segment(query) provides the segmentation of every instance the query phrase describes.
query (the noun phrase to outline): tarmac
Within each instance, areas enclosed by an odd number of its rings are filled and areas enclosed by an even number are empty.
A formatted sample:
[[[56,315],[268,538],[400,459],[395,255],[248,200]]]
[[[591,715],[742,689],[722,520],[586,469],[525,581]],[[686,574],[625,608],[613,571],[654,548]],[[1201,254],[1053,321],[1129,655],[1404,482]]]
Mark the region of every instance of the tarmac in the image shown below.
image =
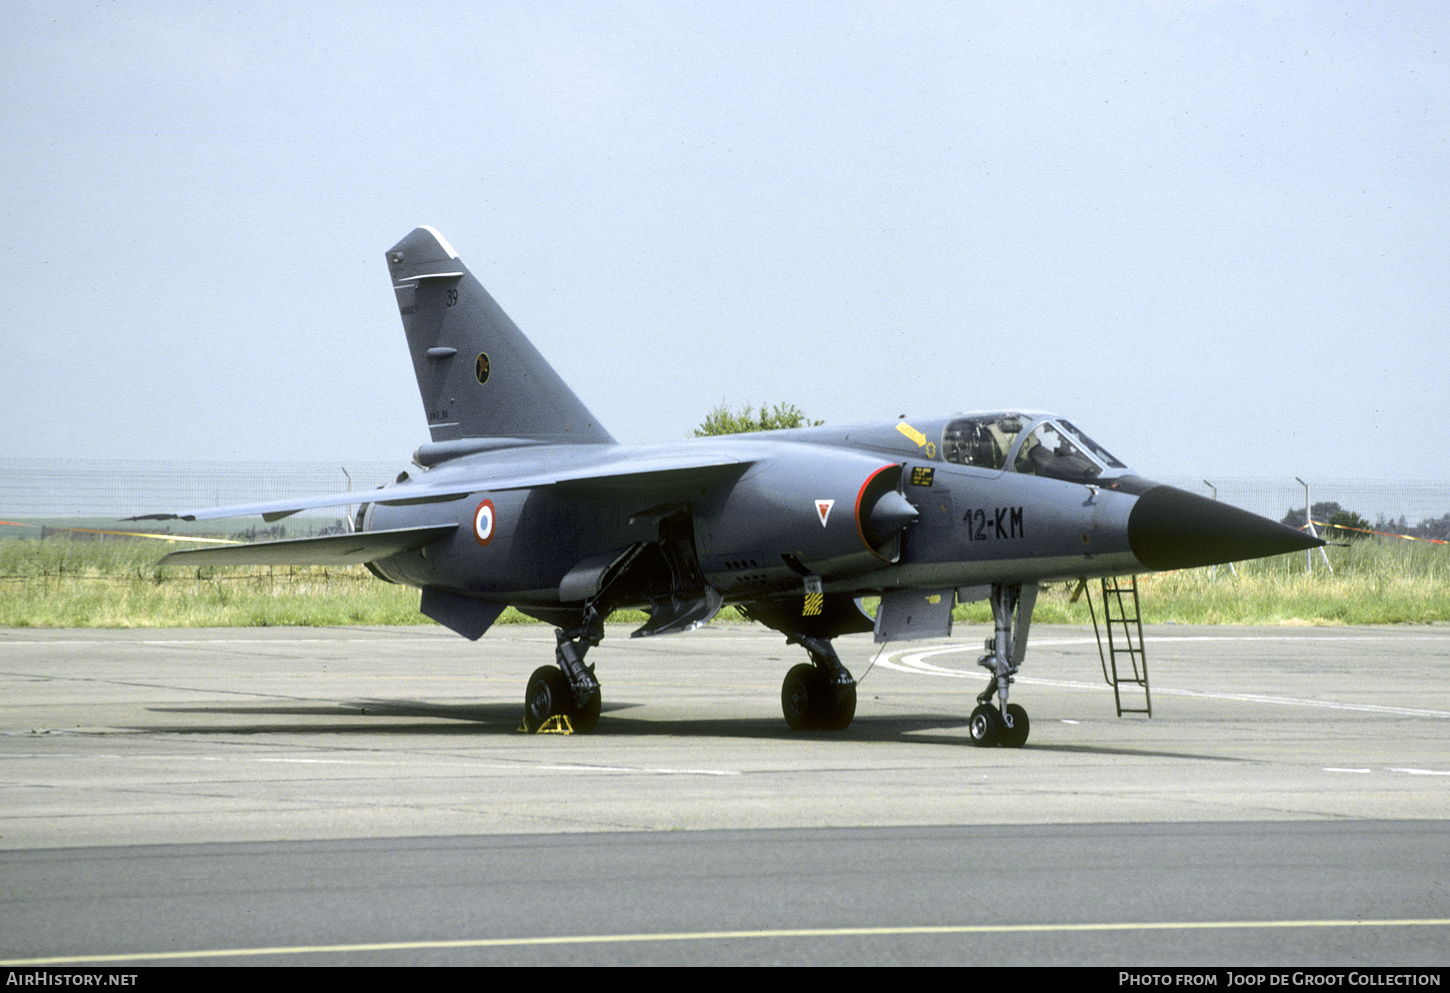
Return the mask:
[[[553,663],[553,632],[541,626],[498,626],[475,644],[437,628],[158,630],[0,630],[0,961],[80,963],[88,956],[183,954],[181,961],[577,963],[583,937],[594,936],[585,961],[632,963],[950,963],[1239,961],[1445,963],[1449,945],[1450,627],[1153,627],[1146,632],[1152,713],[1117,715],[1091,628],[1035,626],[1012,700],[1028,708],[1032,733],[1024,749],[972,747],[965,721],[987,679],[975,662],[988,629],[960,627],[953,640],[875,645],[867,634],[836,640],[859,683],[857,719],[845,732],[791,732],[779,714],[780,679],[806,655],[763,628],[728,624],[674,637],[635,640],[616,627],[589,656],[605,689],[601,723],[592,735],[520,734],[523,688],[534,667]],[[291,898],[294,911],[232,920],[262,878],[298,879],[341,858],[368,892],[342,898],[337,874]],[[419,908],[461,906],[445,865],[481,859],[492,868],[472,881],[467,906],[514,910],[435,920]],[[522,852],[556,853],[532,878],[576,891],[567,905],[514,890]],[[691,884],[643,901],[633,888],[665,864]],[[1227,927],[1241,920],[1320,921],[1269,941],[1263,929]],[[959,930],[1007,923],[1060,928],[1031,938]],[[1060,930],[1103,918],[1095,941]],[[760,940],[699,938],[725,929]],[[161,874],[174,907],[147,883]],[[599,946],[603,934],[645,936]],[[405,896],[372,887],[392,877]],[[114,885],[117,903],[90,899]]]

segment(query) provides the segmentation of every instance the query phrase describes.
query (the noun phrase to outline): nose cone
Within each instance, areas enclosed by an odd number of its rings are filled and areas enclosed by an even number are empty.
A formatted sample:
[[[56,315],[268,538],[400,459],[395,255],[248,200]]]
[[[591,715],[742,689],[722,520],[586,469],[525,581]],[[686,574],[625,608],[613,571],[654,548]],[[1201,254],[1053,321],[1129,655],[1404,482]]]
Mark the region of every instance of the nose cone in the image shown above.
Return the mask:
[[[1154,571],[1198,567],[1310,549],[1325,544],[1320,539],[1243,510],[1165,485],[1156,486],[1141,494],[1129,515],[1128,538],[1132,554],[1147,568]]]

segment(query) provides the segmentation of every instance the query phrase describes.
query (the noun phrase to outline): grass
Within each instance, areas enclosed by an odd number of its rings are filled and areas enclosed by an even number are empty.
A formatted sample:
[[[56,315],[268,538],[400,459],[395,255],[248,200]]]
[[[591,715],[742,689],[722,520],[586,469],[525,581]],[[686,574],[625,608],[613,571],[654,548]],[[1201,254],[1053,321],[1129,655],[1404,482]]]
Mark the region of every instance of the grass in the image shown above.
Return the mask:
[[[160,553],[151,542],[52,539],[0,541],[0,627],[202,627],[388,625],[428,623],[417,611],[418,591],[378,581],[362,568],[282,567],[192,568],[156,566]],[[1140,577],[1142,608],[1146,623],[1217,624],[1379,624],[1450,622],[1450,546],[1396,540],[1366,539],[1327,549],[1332,575],[1316,552],[1313,572],[1305,574],[1303,554],[1238,564],[1236,576],[1225,566]],[[1034,619],[1041,623],[1089,624],[1086,600],[1072,601],[1073,584],[1056,584],[1041,591]],[[991,622],[986,603],[958,606],[955,617],[973,623]],[[614,620],[642,622],[642,612],[616,614]],[[511,608],[499,622],[529,622]],[[739,620],[728,607],[716,621]]]
[[[1368,538],[1325,549],[1332,574],[1317,551],[1312,557],[1313,572],[1306,572],[1304,555],[1300,553],[1236,564],[1232,572],[1228,566],[1143,575],[1138,580],[1144,623],[1343,625],[1450,622],[1450,546],[1402,540]],[[1091,623],[1084,599],[1070,602],[1075,584],[1057,584],[1041,591],[1033,618],[1040,623]],[[990,612],[985,602],[957,608],[957,619],[990,623]]]
[[[159,554],[155,545],[129,542],[88,542],[53,539],[42,541],[11,541],[0,543],[0,627],[210,627],[288,625],[322,626],[344,624],[405,624],[417,622],[417,592],[379,582],[363,569],[289,568],[188,569],[156,566]]]

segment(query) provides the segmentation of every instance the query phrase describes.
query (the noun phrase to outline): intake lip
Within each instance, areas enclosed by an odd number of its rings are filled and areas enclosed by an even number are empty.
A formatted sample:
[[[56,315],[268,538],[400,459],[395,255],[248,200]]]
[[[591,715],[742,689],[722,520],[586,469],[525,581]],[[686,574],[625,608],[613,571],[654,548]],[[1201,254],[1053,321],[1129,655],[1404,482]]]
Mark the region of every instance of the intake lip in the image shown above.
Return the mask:
[[[1253,513],[1166,485],[1156,485],[1140,495],[1129,515],[1127,530],[1131,553],[1147,568],[1155,571],[1205,566],[1306,550],[1324,545],[1322,540]]]

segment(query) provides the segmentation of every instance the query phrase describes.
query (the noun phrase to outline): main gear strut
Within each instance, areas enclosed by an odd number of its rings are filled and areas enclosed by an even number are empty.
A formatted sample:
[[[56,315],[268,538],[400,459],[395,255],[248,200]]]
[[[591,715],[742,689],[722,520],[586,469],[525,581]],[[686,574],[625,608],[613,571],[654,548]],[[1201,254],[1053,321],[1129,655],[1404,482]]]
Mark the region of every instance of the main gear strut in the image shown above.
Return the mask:
[[[594,730],[599,721],[602,697],[600,684],[594,674],[594,667],[585,665],[584,658],[588,650],[602,641],[604,634],[603,619],[591,600],[585,604],[580,626],[568,630],[555,628],[557,666],[542,666],[532,674],[526,692],[524,726],[530,732],[537,731],[549,718],[562,715],[567,717],[573,730],[582,734]]]

